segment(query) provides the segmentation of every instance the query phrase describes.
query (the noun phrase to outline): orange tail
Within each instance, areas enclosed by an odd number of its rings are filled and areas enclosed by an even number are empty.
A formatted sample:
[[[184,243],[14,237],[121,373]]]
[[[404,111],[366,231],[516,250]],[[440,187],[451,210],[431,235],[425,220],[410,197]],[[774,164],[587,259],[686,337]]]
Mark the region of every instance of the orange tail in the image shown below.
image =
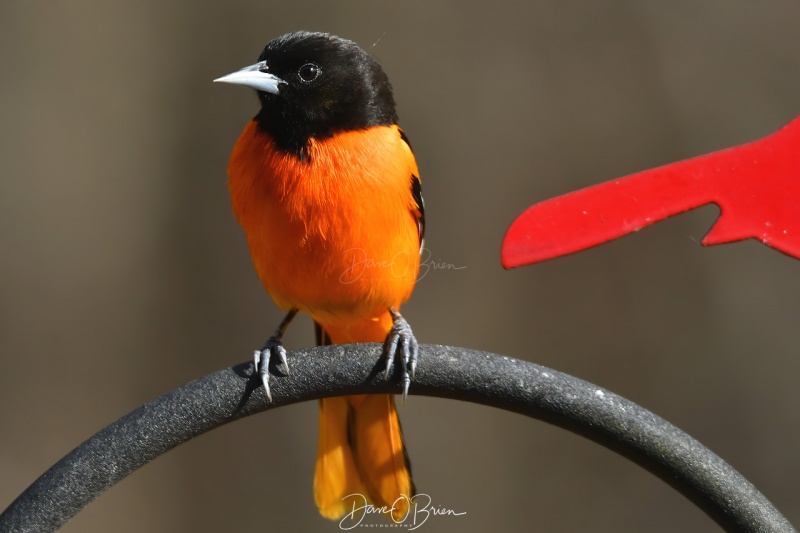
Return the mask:
[[[393,395],[360,395],[325,399],[320,401],[319,438],[314,485],[315,500],[320,512],[324,517],[335,520],[354,510],[352,506],[361,507],[365,501],[377,507],[394,508],[394,517],[400,521],[408,511],[408,499],[414,495],[414,486]],[[391,326],[391,319],[388,314],[359,328],[358,337],[369,336],[365,341],[382,341]],[[351,323],[346,331],[328,326],[326,330],[337,343],[354,342],[350,334],[355,333]],[[327,334],[317,337],[325,344]]]

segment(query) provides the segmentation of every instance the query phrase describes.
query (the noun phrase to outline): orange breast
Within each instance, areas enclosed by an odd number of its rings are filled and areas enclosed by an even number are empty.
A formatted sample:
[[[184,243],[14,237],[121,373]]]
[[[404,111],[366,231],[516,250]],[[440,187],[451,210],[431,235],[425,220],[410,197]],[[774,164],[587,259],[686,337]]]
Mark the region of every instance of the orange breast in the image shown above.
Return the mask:
[[[395,126],[339,134],[331,139],[312,141],[308,158],[304,161],[275,149],[270,136],[258,130],[254,120],[244,130],[233,151],[229,166],[229,185],[234,210],[245,231],[256,270],[266,289],[281,308],[300,308],[322,323],[377,316],[391,306],[398,306],[410,296],[419,269],[419,240],[416,222],[412,213],[415,206],[411,191],[411,175],[418,175],[414,157]]]

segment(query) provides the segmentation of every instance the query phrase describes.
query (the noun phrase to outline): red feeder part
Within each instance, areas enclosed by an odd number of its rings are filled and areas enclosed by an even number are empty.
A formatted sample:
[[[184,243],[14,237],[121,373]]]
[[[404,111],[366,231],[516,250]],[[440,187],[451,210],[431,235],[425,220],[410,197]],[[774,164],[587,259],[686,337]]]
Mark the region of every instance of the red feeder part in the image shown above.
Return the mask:
[[[711,203],[720,206],[721,214],[701,243],[705,246],[754,238],[790,256],[800,259],[800,117],[776,132],[761,140],[637,173],[560,196],[534,205],[522,213],[511,225],[504,238],[501,254],[502,265],[508,269],[573,253],[623,236],[671,216]]]

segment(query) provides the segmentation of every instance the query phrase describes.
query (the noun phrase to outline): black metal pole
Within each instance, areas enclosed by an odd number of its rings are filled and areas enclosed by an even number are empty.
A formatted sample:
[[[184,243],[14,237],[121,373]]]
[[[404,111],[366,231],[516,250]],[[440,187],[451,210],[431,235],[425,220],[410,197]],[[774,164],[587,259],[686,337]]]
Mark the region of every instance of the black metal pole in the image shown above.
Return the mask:
[[[790,524],[757,489],[728,464],[691,437],[645,409],[598,386],[548,368],[507,357],[455,347],[422,344],[416,376],[409,393],[469,401],[512,411],[552,423],[584,436],[622,454],[658,476],[690,499],[726,530],[748,532],[795,532]],[[298,402],[345,394],[400,393],[398,381],[385,382],[380,356],[381,346],[376,343],[319,347],[289,353],[291,376],[279,376],[276,371],[270,381],[273,403],[267,404],[258,379],[252,376],[252,363],[243,364],[211,374],[170,392],[146,404],[98,432],[44,473],[0,515],[0,532],[45,532],[57,530],[100,494],[149,461],[193,437],[244,416]]]

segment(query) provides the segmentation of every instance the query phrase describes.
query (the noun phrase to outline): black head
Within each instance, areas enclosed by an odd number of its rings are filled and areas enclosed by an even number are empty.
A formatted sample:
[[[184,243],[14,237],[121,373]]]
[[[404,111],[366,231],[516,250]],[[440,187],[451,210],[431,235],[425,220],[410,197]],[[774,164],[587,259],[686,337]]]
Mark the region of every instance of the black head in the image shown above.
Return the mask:
[[[256,88],[262,107],[256,118],[261,128],[273,136],[279,148],[302,155],[310,138],[330,137],[337,132],[364,129],[378,125],[392,125],[398,121],[389,80],[378,63],[354,42],[325,33],[295,32],[277,38],[268,44],[259,57],[258,63],[217,80],[245,85]]]

